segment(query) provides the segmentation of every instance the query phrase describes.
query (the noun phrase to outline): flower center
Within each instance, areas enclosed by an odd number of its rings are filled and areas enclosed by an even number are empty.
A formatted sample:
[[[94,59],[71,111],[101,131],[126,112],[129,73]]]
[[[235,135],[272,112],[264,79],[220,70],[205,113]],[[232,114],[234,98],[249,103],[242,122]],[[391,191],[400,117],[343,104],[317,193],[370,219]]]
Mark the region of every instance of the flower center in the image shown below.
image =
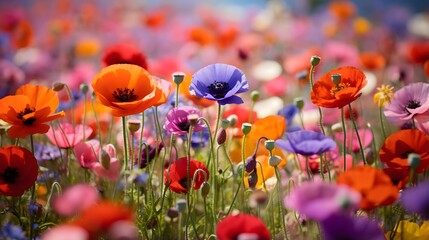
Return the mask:
[[[4,172],[0,174],[0,177],[5,183],[10,184],[14,184],[16,181],[17,176],[18,178],[18,173],[17,168],[15,168],[7,167],[4,171]]]
[[[27,105],[25,109],[18,113],[17,118],[21,120],[22,120],[23,124],[25,125],[29,125],[33,124],[36,120],[37,119],[33,117],[23,120],[24,116],[30,113],[31,113],[35,112],[35,108],[28,105]]]
[[[179,184],[185,189],[188,190],[188,178],[186,177],[184,178],[183,178],[179,180]]]
[[[137,100],[138,96],[134,93],[134,89],[124,88],[125,89],[119,88],[117,88],[112,94],[114,98],[120,102],[131,102]]]
[[[180,130],[188,132],[186,131],[189,131],[190,125],[191,124],[187,121],[183,121],[185,122],[181,122],[176,125],[178,126]]]
[[[334,98],[335,96],[335,94],[345,88],[350,87],[350,84],[348,83],[340,83],[331,88],[330,93]]]
[[[419,102],[415,100],[412,100],[408,102],[407,107],[407,108],[411,109],[415,109],[421,106],[420,102]]]
[[[223,98],[227,93],[230,89],[229,88],[229,84],[225,82],[218,82],[216,81],[209,86],[208,87],[209,93],[215,97],[216,98]]]

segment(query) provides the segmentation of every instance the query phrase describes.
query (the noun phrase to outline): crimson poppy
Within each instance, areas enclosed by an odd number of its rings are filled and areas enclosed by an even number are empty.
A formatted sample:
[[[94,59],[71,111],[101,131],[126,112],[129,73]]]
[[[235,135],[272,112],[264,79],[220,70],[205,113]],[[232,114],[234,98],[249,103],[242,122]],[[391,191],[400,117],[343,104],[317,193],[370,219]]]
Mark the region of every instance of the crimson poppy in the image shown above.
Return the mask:
[[[187,184],[188,180],[187,163],[187,157],[183,157],[178,159],[173,163],[171,165],[169,171],[167,168],[164,172],[164,183],[168,185],[171,190],[177,193],[188,193],[188,188]],[[206,166],[201,162],[197,160],[191,159],[190,162],[190,175],[194,182],[193,189],[199,189],[202,183],[209,179],[209,172]],[[200,169],[206,173],[206,176],[200,171],[195,175],[196,170]]]
[[[115,64],[132,64],[137,65],[147,70],[148,68],[146,57],[142,52],[132,45],[123,43],[119,43],[121,44],[116,44],[109,47],[105,50],[102,57],[102,61],[104,66],[109,66]]]
[[[32,187],[37,179],[38,173],[38,166],[37,161],[33,154],[28,150],[24,148],[16,146],[7,146],[0,149],[0,195],[17,197],[22,195],[25,191]]]
[[[258,218],[258,217],[246,214],[240,214],[233,216],[228,216],[221,220],[217,225],[216,230],[216,234],[219,240],[223,240],[246,239],[253,239],[266,240],[270,239],[270,234],[268,230],[263,221]]]

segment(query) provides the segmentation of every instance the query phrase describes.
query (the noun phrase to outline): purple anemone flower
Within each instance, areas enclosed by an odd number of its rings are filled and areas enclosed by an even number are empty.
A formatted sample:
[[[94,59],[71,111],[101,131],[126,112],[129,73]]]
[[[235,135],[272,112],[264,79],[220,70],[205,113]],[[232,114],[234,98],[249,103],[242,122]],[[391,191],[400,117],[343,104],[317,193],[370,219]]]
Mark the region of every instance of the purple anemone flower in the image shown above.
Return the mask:
[[[240,104],[244,101],[239,97],[235,95],[241,93],[248,91],[249,88],[247,80],[243,72],[237,68],[231,65],[217,63],[205,67],[196,72],[193,76],[189,90],[191,94],[203,98],[216,101],[221,105],[230,104]]]
[[[418,82],[407,85],[395,92],[392,101],[386,105],[384,109],[384,113],[387,119],[394,124],[400,126],[414,118],[417,122],[421,121],[426,122],[429,118],[429,83]]]
[[[403,191],[401,195],[400,201],[403,206],[411,213],[417,213],[421,215],[424,219],[429,219],[429,192],[427,191],[429,188],[429,181],[425,181],[420,183],[419,183],[417,187],[410,188]]]
[[[276,140],[276,145],[280,148],[289,152],[310,156],[308,155],[319,154],[328,151],[334,150],[336,147],[335,141],[331,138],[320,133],[312,131],[306,130],[300,130],[292,132],[286,134],[286,140],[280,139]]]
[[[365,217],[354,217],[342,214],[337,215],[333,215],[321,222],[322,229],[325,240],[336,240],[340,239],[357,240],[365,239],[378,240],[385,240],[383,232],[376,221],[373,221]]]
[[[188,133],[191,125],[189,118],[190,115],[196,115],[200,118],[202,116],[200,111],[196,108],[191,106],[181,106],[183,107],[174,108],[168,112],[164,126],[164,128],[168,133],[173,134],[180,135],[184,135]],[[193,128],[193,132],[198,132],[204,129],[205,125],[199,121]]]
[[[305,182],[296,188],[283,200],[286,207],[294,210],[305,216],[307,218],[314,220],[321,221],[328,218],[330,216],[335,214],[350,213],[358,208],[361,197],[359,193],[345,186],[325,182],[319,179],[320,180],[309,182]]]

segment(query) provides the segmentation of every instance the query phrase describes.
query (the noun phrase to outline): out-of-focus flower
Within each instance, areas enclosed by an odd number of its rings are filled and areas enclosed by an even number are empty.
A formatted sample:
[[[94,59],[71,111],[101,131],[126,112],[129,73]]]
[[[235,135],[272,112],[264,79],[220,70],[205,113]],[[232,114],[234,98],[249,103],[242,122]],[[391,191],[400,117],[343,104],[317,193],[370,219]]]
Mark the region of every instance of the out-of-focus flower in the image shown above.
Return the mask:
[[[295,153],[308,156],[309,155],[318,154],[335,149],[336,145],[335,141],[331,138],[320,133],[306,130],[293,131],[295,132],[286,133],[286,139],[280,139],[276,140],[276,144],[278,147],[291,153]]]
[[[359,54],[358,50],[355,45],[353,45],[338,41],[329,41],[324,45],[322,54],[324,62],[334,63],[338,66],[358,66],[359,62]]]
[[[284,62],[283,61],[283,66],[286,72],[292,75],[295,75],[301,72],[309,70],[311,65],[310,62],[311,57],[316,55],[320,55],[319,50],[314,48],[311,48],[301,53],[291,54],[286,56]]]
[[[188,185],[187,160],[186,156],[178,159],[169,166],[169,171],[167,168],[164,172],[164,183],[173,191],[177,193],[187,193],[189,189]],[[193,187],[195,189],[199,189],[203,182],[208,181],[210,174],[206,166],[201,162],[197,160],[191,159],[190,162],[190,177],[189,182],[191,182],[195,179]],[[199,172],[195,175],[197,168],[205,172],[205,176],[202,172]]]
[[[91,206],[96,203],[99,197],[98,191],[95,187],[85,184],[77,184],[67,188],[60,196],[56,197],[53,201],[53,207],[58,214],[62,216],[69,216],[74,215]]]
[[[203,27],[192,27],[189,31],[189,38],[190,40],[199,44],[202,46],[206,46],[211,44],[214,42],[215,38],[212,32],[207,29]]]
[[[10,223],[8,223],[0,229],[0,235],[6,239],[23,240],[29,239],[25,236],[25,233],[21,227],[22,226],[16,226]]]
[[[397,228],[396,229],[396,233],[393,238],[390,238],[391,232],[392,231],[388,231],[385,235],[386,239],[399,240],[424,240],[429,239],[429,221],[424,221],[420,227],[417,223],[408,221],[409,220],[403,220],[398,223],[399,224]]]
[[[141,19],[142,23],[146,26],[153,29],[160,28],[165,23],[166,19],[166,11],[163,9],[154,9],[156,10],[149,11],[144,14]]]
[[[238,104],[243,103],[243,100],[235,94],[242,93],[248,91],[249,86],[246,78],[243,72],[237,68],[230,65],[217,63],[217,64],[208,65],[195,73],[192,78],[191,84],[189,89],[190,93],[199,97],[216,101],[221,105],[230,104]]]
[[[284,102],[282,98],[275,96],[261,100],[257,101],[254,106],[254,110],[260,118],[267,117],[272,115],[276,115],[279,110],[284,106]]]
[[[270,81],[266,82],[263,87],[265,92],[269,95],[272,96],[278,96],[280,97],[285,95],[287,86],[287,79],[283,76],[279,76]]]
[[[407,209],[409,213],[416,213],[420,215],[425,219],[429,219],[429,193],[427,190],[429,186],[429,181],[425,180],[427,181],[420,182],[417,186],[403,190],[400,199],[400,203]]]
[[[37,161],[33,154],[28,150],[24,148],[16,146],[7,146],[0,149],[0,195],[7,196],[12,196],[16,197],[20,196],[27,190],[32,187],[36,180],[38,175],[38,166]]]
[[[16,138],[22,138],[29,135],[39,133],[43,134],[49,130],[49,126],[45,123],[62,117],[66,114],[63,112],[54,113],[59,104],[59,100],[56,92],[46,87],[26,84],[18,88],[15,95],[5,97],[0,100],[0,119],[13,125],[8,130],[9,137]]]
[[[203,130],[198,132],[194,132],[192,135],[191,142],[191,147],[195,149],[201,149],[208,145],[210,138],[209,132],[208,128],[204,128]],[[225,136],[226,138],[226,135]]]
[[[61,157],[61,151],[58,147],[48,144],[50,145],[46,144],[35,143],[34,146],[34,151],[35,149],[34,155],[38,162],[47,161],[53,160],[58,158]]]
[[[162,150],[163,146],[162,142],[161,142],[156,146],[148,145],[147,148],[143,146],[143,148],[141,153],[140,166],[138,167],[142,168],[145,168],[149,162],[151,162],[159,153]],[[139,157],[137,153],[134,164],[137,165],[139,164]]]
[[[422,41],[418,42],[410,42],[406,44],[406,48],[405,52],[406,56],[410,62],[420,64],[425,62],[425,61],[429,59],[429,41]]]
[[[362,52],[359,57],[360,57],[360,62],[363,67],[368,70],[374,70],[381,69],[385,66],[386,62],[384,56],[376,52]]]
[[[300,130],[300,127],[294,124],[293,121],[293,120],[295,117],[299,112],[299,108],[294,104],[290,104],[283,107],[283,108],[278,111],[278,115],[282,116],[285,118],[287,126],[286,129],[286,131],[291,132],[295,131]]]
[[[41,240],[55,240],[59,239],[68,240],[87,240],[89,239],[89,235],[85,229],[81,227],[70,224],[61,224],[49,229],[41,235]]]
[[[17,88],[23,84],[25,80],[25,76],[24,72],[12,63],[8,61],[4,60],[0,60],[0,97],[3,97],[12,94],[16,91]]]
[[[384,84],[380,86],[382,87],[377,88],[377,92],[378,93],[374,94],[374,103],[378,104],[379,107],[383,107],[387,104],[390,103],[393,98],[394,94],[393,93],[393,88],[395,87],[388,85],[384,85]]]
[[[347,67],[342,67],[332,70],[323,76],[315,82],[310,95],[312,103],[320,107],[331,108],[341,108],[346,105],[351,103],[361,96],[361,90],[365,86],[367,82],[364,73],[360,70],[354,67],[346,66]],[[335,74],[341,74],[339,83],[334,83],[331,76]]]
[[[191,125],[191,121],[187,118],[191,115],[195,115],[201,118],[202,114],[197,108],[190,106],[183,106],[175,108],[169,111],[166,117],[166,121],[164,125],[164,129],[170,134],[183,135],[188,133]],[[198,132],[204,129],[205,126],[203,122],[199,121],[193,128],[193,132]]]
[[[100,43],[98,39],[94,38],[87,38],[85,39],[81,39],[77,41],[75,48],[75,52],[77,56],[84,57],[91,57],[97,55],[100,50]]]
[[[424,64],[424,71],[427,77],[429,77],[429,60],[426,60]]]
[[[159,85],[143,67],[131,64],[114,64],[102,69],[93,80],[91,84],[98,99],[102,104],[112,109],[112,115],[120,117],[140,113],[153,106],[158,105],[166,101],[166,97]]]
[[[338,214],[349,213],[357,210],[361,197],[359,193],[346,186],[338,185],[322,181],[318,180],[309,182],[305,182],[293,189],[289,195],[284,200],[285,207],[296,211],[308,218],[313,220],[320,221],[324,220],[334,214]]]
[[[429,168],[429,137],[421,131],[412,129],[406,129],[404,130],[400,130],[387,137],[384,142],[379,152],[380,160],[386,164],[390,167],[397,168],[402,168],[409,172],[410,166],[408,160],[408,153],[417,153],[420,157],[420,163],[416,170],[417,173],[421,173],[425,171]]]
[[[115,64],[133,64],[141,67],[147,70],[148,68],[146,57],[141,51],[134,46],[130,44],[122,43],[118,43],[120,44],[115,44],[108,47],[104,52],[102,58],[103,65],[106,67]]]
[[[354,3],[350,1],[343,0],[341,1],[333,1],[329,3],[328,8],[331,14],[338,18],[339,20],[343,21],[348,19],[355,15],[356,11],[356,7]]]
[[[79,125],[73,126],[71,123],[63,122],[55,129],[50,128],[46,135],[51,142],[55,145],[61,148],[69,148],[73,147],[80,142],[84,140],[83,138],[84,134],[86,138],[90,136],[93,131],[91,127],[87,126]]]
[[[389,176],[385,174],[382,170],[366,165],[364,166],[358,166],[348,170],[338,176],[337,183],[341,185],[341,184],[346,185],[360,193],[362,198],[361,199],[359,206],[362,210],[370,210],[380,206],[386,206],[392,204],[398,197],[398,188],[394,186]]]
[[[254,65],[252,69],[252,75],[255,80],[264,81],[269,81],[279,77],[282,72],[282,68],[280,64],[278,62],[274,61],[270,61],[266,60],[268,61],[262,61]]]
[[[357,17],[353,22],[353,26],[356,34],[359,35],[364,35],[368,33],[371,30],[372,26],[371,22],[367,19],[363,17]]]
[[[379,226],[377,222],[363,216],[358,217],[354,217],[342,214],[338,215],[333,215],[327,219],[320,223],[323,231],[323,239],[328,240],[346,239],[351,240],[371,239],[374,240],[385,240],[384,236],[383,231]]]
[[[239,214],[234,216],[228,216],[221,220],[217,225],[216,230],[216,234],[219,240],[242,239],[249,239],[270,240],[270,234],[268,230],[263,221],[256,217],[251,215],[245,214]]]
[[[358,152],[360,149],[360,145],[356,133],[357,132],[351,129],[346,131],[346,147],[354,152]],[[364,148],[368,147],[372,143],[373,137],[371,130],[367,129],[358,129],[358,131],[361,141],[363,149]],[[343,142],[344,138],[344,136],[342,132],[335,132],[335,137],[339,142]]]
[[[394,93],[393,98],[391,102],[385,105],[384,112],[387,119],[394,124],[401,125],[409,120],[414,119],[417,124],[426,122],[429,117],[429,83],[418,82],[416,83],[412,83],[403,87]]]

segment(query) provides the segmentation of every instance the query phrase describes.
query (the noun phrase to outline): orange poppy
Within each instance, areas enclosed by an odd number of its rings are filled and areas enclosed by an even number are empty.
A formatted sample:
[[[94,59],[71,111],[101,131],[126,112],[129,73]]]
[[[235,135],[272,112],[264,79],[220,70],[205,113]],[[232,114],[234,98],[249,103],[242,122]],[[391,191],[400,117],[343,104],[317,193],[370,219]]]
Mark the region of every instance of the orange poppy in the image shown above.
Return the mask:
[[[387,137],[384,142],[379,152],[380,160],[385,163],[390,167],[395,168],[402,168],[409,172],[410,166],[408,160],[408,153],[415,153],[419,154],[420,158],[420,163],[416,170],[417,173],[421,173],[429,169],[429,137],[424,133],[418,130],[410,129],[406,129],[404,130],[400,130]]]
[[[363,166],[358,166],[346,171],[346,172],[339,175],[336,183],[346,185],[359,192],[362,198],[359,206],[363,210],[371,210],[377,207],[382,206],[386,206],[391,204],[395,202],[399,195],[398,189],[392,182],[389,176],[379,169],[367,165]]]
[[[189,89],[191,83],[192,77],[191,75],[185,75],[183,82],[179,85],[179,93],[183,95],[188,99],[194,103],[196,105],[205,108],[210,106],[217,102],[203,98],[201,98],[197,96],[190,94]]]
[[[32,187],[37,179],[38,173],[38,166],[37,161],[33,154],[28,150],[24,148],[16,146],[7,146],[0,149],[0,195],[9,196],[20,196],[27,190]]]
[[[214,42],[215,38],[212,32],[211,33],[208,29],[201,27],[192,27],[189,32],[189,39],[203,46],[206,46],[211,44]]]
[[[426,60],[423,66],[424,67],[424,71],[427,77],[429,77],[429,59],[427,60]]]
[[[230,47],[237,38],[239,31],[237,27],[233,25],[229,26],[228,25],[225,29],[219,30],[216,34],[216,39],[217,45],[220,49],[224,49]]]
[[[112,109],[112,116],[121,117],[140,113],[153,106],[162,104],[166,101],[166,97],[163,92],[160,86],[145,69],[139,66],[131,64],[116,64],[105,67],[101,70],[93,80],[91,84],[98,99],[102,104]]]
[[[8,131],[8,136],[14,138],[22,138],[28,135],[39,133],[41,134],[45,133],[49,130],[49,126],[45,123],[59,118],[64,117],[65,113],[63,111],[56,113],[54,113],[60,103],[56,92],[49,88],[49,87],[26,84],[17,89],[16,94],[11,96],[7,96],[1,99],[0,100],[0,119],[12,125]]]
[[[356,7],[353,2],[347,1],[333,1],[329,4],[328,8],[332,15],[333,15],[339,19],[340,20],[345,20],[355,15],[356,11]]]
[[[350,66],[346,66],[332,70],[323,76],[315,82],[310,95],[312,103],[320,107],[331,108],[341,108],[350,103],[354,101],[361,96],[361,91],[365,86],[367,82],[365,74],[357,68]],[[331,76],[335,74],[340,74],[341,78],[340,82],[336,84],[332,81]]]
[[[375,70],[380,69],[384,67],[386,63],[386,61],[383,55],[380,54],[375,52],[364,52],[360,54],[360,61],[362,65],[365,69],[371,70]]]
[[[154,29],[158,28],[165,24],[166,20],[166,11],[161,9],[157,9],[159,10],[154,10],[145,14],[141,19],[143,24],[148,27]]]
[[[72,225],[76,225],[81,227],[86,230],[89,234],[91,239],[97,239],[107,233],[110,227],[116,223],[116,222],[125,221],[132,223],[134,222],[134,218],[133,211],[127,207],[121,204],[104,201],[87,208],[83,211],[78,218],[71,222]]]

